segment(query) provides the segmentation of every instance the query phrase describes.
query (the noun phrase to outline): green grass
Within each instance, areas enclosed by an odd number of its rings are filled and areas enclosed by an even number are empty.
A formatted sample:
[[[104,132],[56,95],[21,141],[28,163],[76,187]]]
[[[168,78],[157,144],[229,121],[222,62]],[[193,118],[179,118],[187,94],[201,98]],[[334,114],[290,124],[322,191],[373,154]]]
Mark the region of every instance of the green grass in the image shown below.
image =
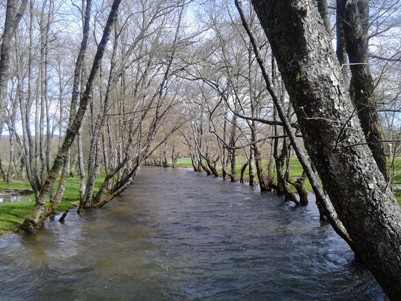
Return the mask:
[[[396,160],[394,162],[394,174],[390,174],[391,177],[392,175],[392,182],[397,184],[401,184],[401,156],[400,158],[396,158]],[[388,162],[388,167],[390,164],[390,162]]]
[[[21,202],[5,203],[0,204],[0,235],[1,235],[15,231],[18,227],[23,221],[25,216],[30,212],[34,204],[34,201],[19,201]]]
[[[22,181],[15,181],[8,183],[1,181],[0,182],[0,191],[9,190],[13,190],[15,189],[20,190],[27,189],[31,189],[31,188],[28,182]]]
[[[0,235],[15,231],[22,222],[27,214],[29,214],[34,204],[34,199],[33,194],[29,196],[24,196],[23,201],[11,203],[0,203]],[[79,177],[74,177],[72,178],[68,178],[66,189],[64,196],[57,210],[58,213],[75,206],[79,200]],[[20,190],[25,189],[30,189],[30,185],[26,182],[22,181],[15,181],[10,183],[0,182],[0,191],[16,189]],[[295,179],[301,176],[303,170],[301,165],[296,158],[292,158],[290,167],[291,169],[291,177]],[[397,158],[395,161],[393,183],[397,184],[401,184],[401,158]],[[191,159],[189,158],[179,158],[177,162],[177,167],[188,168],[192,168]],[[242,165],[246,162],[246,157],[238,157],[237,162],[237,173],[239,176]],[[395,189],[395,194],[398,201],[401,205],[401,189]],[[105,175],[100,175],[96,184],[98,188]],[[312,191],[311,187],[308,181],[306,183],[306,188],[310,191]],[[267,170],[267,159],[263,162],[265,170]],[[246,180],[248,180],[248,168],[246,171]]]
[[[178,158],[177,163],[177,167],[184,168],[192,168],[191,158],[187,157],[183,158]],[[168,162],[171,166],[171,159],[170,162]]]
[[[296,179],[302,176],[303,169],[300,163],[296,157],[292,157],[290,163],[290,176],[292,179]],[[393,184],[396,185],[398,184],[401,188],[401,157],[397,157],[394,163],[394,174],[391,174]],[[192,167],[191,160],[190,158],[179,158],[177,162],[177,167],[183,167],[187,168]],[[241,169],[243,165],[246,161],[246,157],[237,157],[237,168],[236,170],[239,177],[240,175]],[[401,189],[394,188],[394,193],[399,204],[401,205]],[[306,188],[308,191],[312,191],[312,188],[308,180],[305,183]],[[248,181],[249,179],[249,169],[247,168],[245,172],[245,180]],[[267,171],[267,159],[263,159],[263,164],[264,170]],[[291,189],[295,192],[295,188],[289,185],[290,189]],[[221,168],[219,168],[219,169],[221,173]],[[390,163],[388,161],[388,166]]]
[[[8,202],[0,203],[0,236],[5,234],[14,232],[23,221],[26,215],[30,213],[35,203],[33,195],[23,196],[22,201],[16,202]],[[74,177],[72,178],[68,178],[65,192],[62,200],[57,209],[57,213],[63,212],[64,210],[74,208],[79,202],[79,186],[80,181],[79,177]],[[15,189],[30,189],[29,183],[17,181],[9,183],[0,182],[0,191]],[[99,187],[105,176],[101,174],[96,183],[96,187]]]

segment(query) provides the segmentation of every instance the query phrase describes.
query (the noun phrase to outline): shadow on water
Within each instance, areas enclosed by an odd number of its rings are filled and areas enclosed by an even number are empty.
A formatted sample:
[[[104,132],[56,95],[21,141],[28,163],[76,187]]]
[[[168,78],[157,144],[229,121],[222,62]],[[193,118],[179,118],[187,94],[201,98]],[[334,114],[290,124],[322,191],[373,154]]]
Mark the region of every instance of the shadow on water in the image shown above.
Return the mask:
[[[143,168],[135,182],[125,193],[106,208],[87,212],[81,217],[74,213],[68,215],[65,223],[49,222],[39,236],[8,236],[0,239],[0,300],[355,300],[386,300],[380,288],[371,275],[364,268],[353,261],[353,255],[346,245],[329,227],[320,225],[318,213],[313,205],[306,208],[295,208],[270,195],[262,195],[241,184],[227,182],[183,169]]]

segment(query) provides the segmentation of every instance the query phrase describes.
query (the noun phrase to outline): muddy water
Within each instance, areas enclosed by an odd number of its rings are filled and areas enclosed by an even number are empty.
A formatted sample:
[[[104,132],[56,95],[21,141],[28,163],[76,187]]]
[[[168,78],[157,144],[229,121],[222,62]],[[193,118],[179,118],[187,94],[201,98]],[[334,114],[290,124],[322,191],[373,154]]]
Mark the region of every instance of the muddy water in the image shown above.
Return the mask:
[[[182,169],[143,168],[133,185],[119,198],[106,208],[89,212],[80,217],[73,213],[69,214],[64,224],[49,220],[44,231],[35,236],[11,236],[0,238],[0,300],[343,300],[386,300],[381,290],[373,278],[364,268],[353,261],[353,254],[328,226],[321,226],[315,207],[297,208],[270,195],[263,195],[243,185],[231,183]]]

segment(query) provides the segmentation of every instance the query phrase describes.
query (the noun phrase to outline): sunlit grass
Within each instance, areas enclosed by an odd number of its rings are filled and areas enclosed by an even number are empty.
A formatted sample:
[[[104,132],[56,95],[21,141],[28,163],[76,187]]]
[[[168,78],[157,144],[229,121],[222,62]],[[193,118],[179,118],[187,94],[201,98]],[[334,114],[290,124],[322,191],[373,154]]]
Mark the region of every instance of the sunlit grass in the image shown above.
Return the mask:
[[[191,158],[190,157],[186,157],[184,158],[178,158],[177,160],[177,164],[176,166],[180,168],[192,168]],[[169,163],[171,166],[171,161]]]
[[[0,235],[1,235],[15,231],[18,227],[23,221],[25,216],[30,212],[34,204],[34,201],[19,201],[21,202],[5,203],[0,204]]]
[[[390,177],[392,178],[392,182],[394,186],[394,193],[399,204],[401,205],[401,156],[394,161],[394,169],[390,171]],[[294,180],[302,176],[303,169],[300,163],[296,157],[292,157],[290,161],[290,177]],[[183,167],[187,168],[192,167],[191,160],[190,158],[179,158],[177,162],[177,167]],[[245,164],[247,159],[244,157],[237,157],[237,166],[236,171],[239,177],[240,175],[242,166]],[[305,185],[308,191],[312,192],[312,188],[308,180],[306,180]],[[268,159],[263,159],[263,165],[265,172],[267,171]],[[245,181],[249,181],[249,170],[250,169],[246,168],[245,173]],[[295,192],[295,190],[290,184],[290,188]],[[221,166],[217,169],[221,172]],[[388,161],[388,166],[390,163]]]
[[[15,231],[22,222],[27,214],[29,214],[34,204],[34,199],[33,194],[29,196],[24,196],[22,201],[16,202],[8,202],[0,203],[0,235]],[[67,186],[62,201],[57,209],[57,213],[73,208],[79,201],[79,193],[80,181],[79,177],[70,177],[67,181]],[[30,185],[25,181],[15,181],[8,183],[0,181],[0,191],[9,190],[21,190],[30,189]],[[290,174],[291,178],[295,179],[301,176],[303,171],[302,167],[298,160],[295,157],[290,160]],[[396,158],[395,163],[394,174],[392,183],[401,184],[401,158]],[[192,168],[191,158],[179,158],[177,162],[177,167],[186,168]],[[246,157],[238,157],[237,162],[237,173],[240,177],[241,168],[246,161]],[[395,195],[399,203],[401,204],[401,189],[395,188]],[[97,179],[96,187],[99,187],[104,178],[104,174]],[[245,174],[245,181],[249,181],[249,172],[247,167]],[[311,186],[307,180],[306,185],[307,190],[312,191]],[[263,163],[266,172],[268,163],[266,158]],[[221,173],[221,167],[219,169]]]
[[[13,232],[15,231],[25,218],[31,211],[35,203],[33,195],[23,196],[22,201],[14,202],[6,202],[0,203],[0,235]],[[62,200],[55,213],[59,213],[76,206],[79,202],[79,197],[80,177],[69,177],[67,181],[66,189]],[[0,191],[18,189],[16,190],[25,189],[30,189],[29,184],[21,181],[16,181],[10,183],[0,182]],[[96,183],[96,187],[99,187],[105,176],[101,174]]]

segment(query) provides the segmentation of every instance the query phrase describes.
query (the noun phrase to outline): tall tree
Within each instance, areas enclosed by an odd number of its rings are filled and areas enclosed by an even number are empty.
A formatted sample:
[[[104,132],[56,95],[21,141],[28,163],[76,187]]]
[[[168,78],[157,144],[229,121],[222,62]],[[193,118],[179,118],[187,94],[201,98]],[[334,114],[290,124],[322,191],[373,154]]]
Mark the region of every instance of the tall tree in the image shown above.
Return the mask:
[[[121,0],[114,0],[111,9],[104,31],[95,56],[90,74],[86,84],[85,90],[79,102],[79,106],[72,123],[68,127],[64,141],[58,152],[50,172],[36,200],[35,205],[30,215],[28,215],[21,226],[21,229],[30,232],[35,232],[42,227],[45,220],[52,212],[52,206],[46,206],[52,189],[63,166],[66,160],[66,157],[77,135],[82,123],[82,121],[91,98],[94,81],[100,66],[110,35],[112,27],[117,15],[118,10]]]
[[[317,11],[312,0],[284,0],[280,1],[268,0],[253,0],[252,2],[271,45],[273,51],[297,116],[308,152],[318,171],[323,183],[338,214],[348,231],[354,243],[354,251],[376,278],[388,296],[393,300],[400,300],[401,292],[401,210],[374,159],[365,138],[349,94],[344,86],[339,64],[332,49],[331,40]]]

